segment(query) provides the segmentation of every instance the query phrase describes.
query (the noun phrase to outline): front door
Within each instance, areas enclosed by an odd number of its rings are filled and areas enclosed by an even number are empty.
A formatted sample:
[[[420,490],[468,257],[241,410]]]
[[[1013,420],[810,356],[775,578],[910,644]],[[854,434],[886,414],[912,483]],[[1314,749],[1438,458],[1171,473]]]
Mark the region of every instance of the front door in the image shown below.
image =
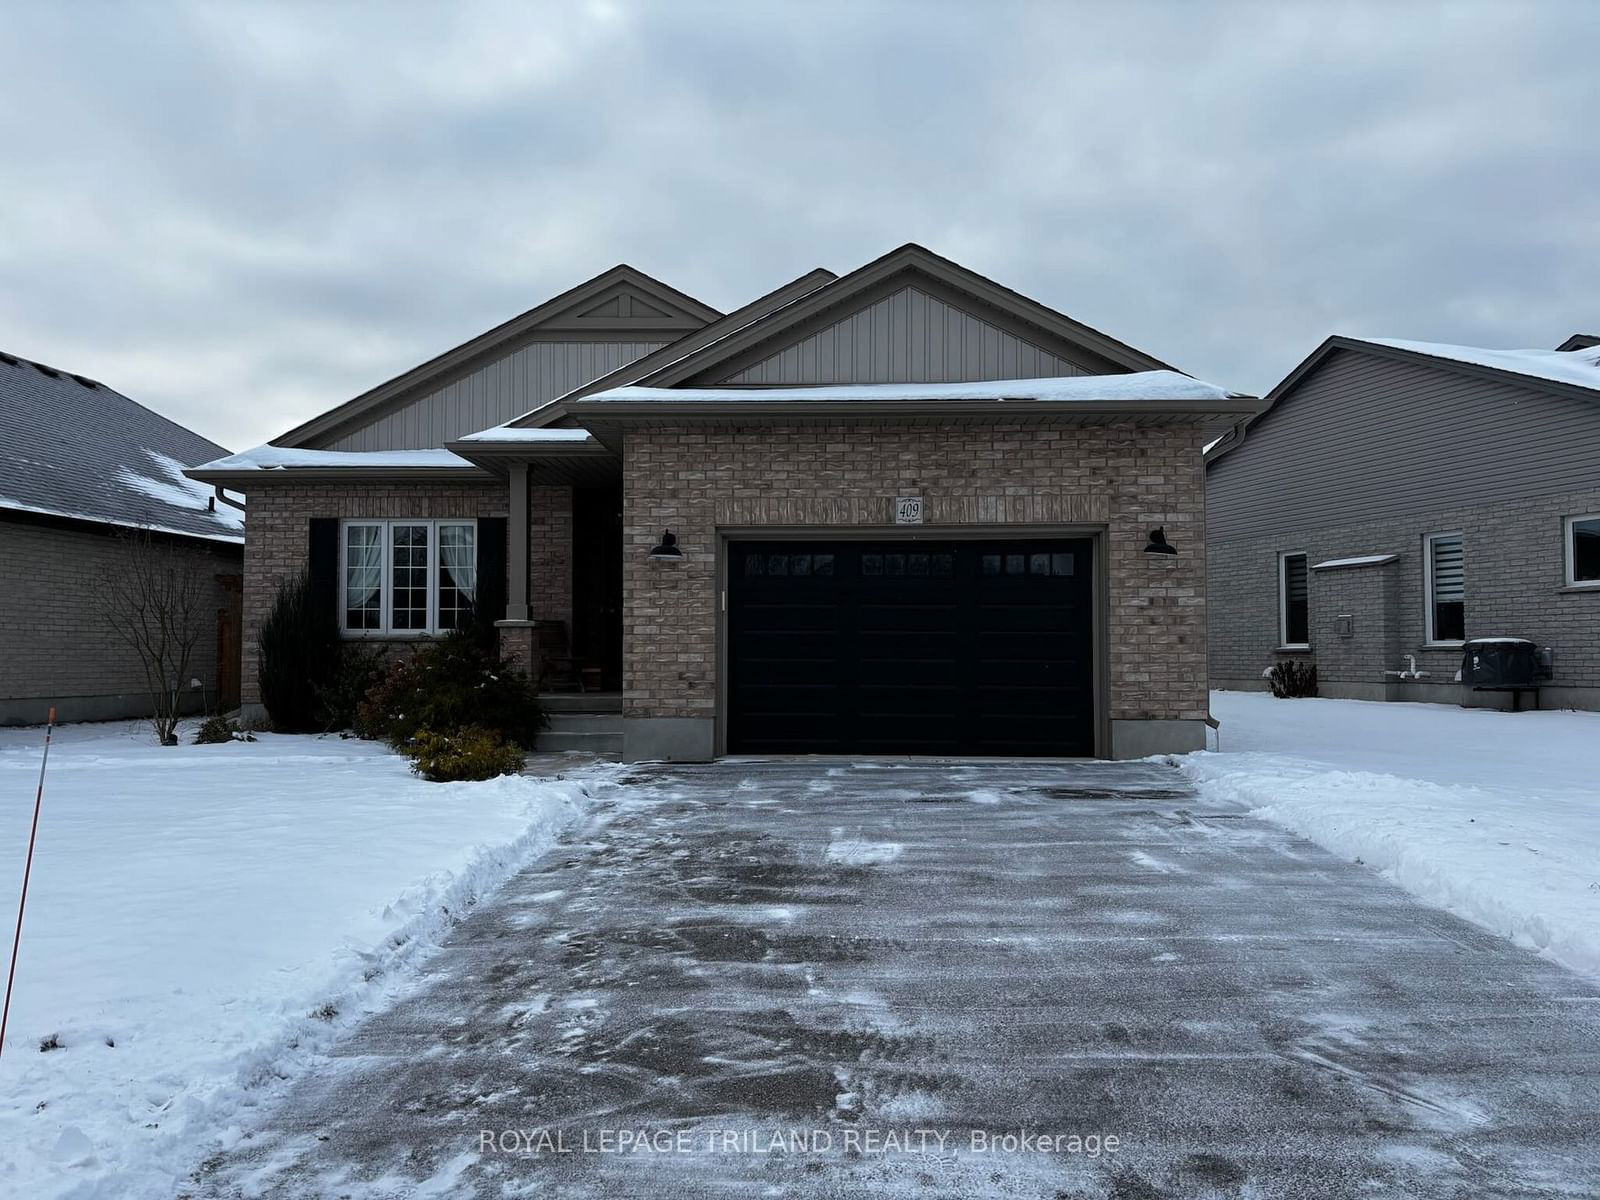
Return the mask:
[[[578,665],[600,667],[603,690],[620,692],[622,680],[622,565],[623,541],[621,487],[577,487],[573,493],[573,653]]]

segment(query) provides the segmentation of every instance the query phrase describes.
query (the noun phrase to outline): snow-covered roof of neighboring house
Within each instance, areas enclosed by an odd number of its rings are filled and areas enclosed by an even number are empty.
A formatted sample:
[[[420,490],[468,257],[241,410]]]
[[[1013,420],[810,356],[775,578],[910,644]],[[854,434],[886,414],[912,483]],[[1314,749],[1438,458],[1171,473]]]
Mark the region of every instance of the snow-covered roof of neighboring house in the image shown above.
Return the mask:
[[[212,505],[213,489],[183,476],[186,467],[227,453],[224,448],[94,380],[0,352],[0,509],[52,516],[230,542],[242,542],[244,513],[225,504]]]
[[[1438,358],[1600,391],[1600,345],[1566,351],[1535,349],[1500,350],[1395,339],[1368,338],[1356,340]]]
[[[575,407],[647,402],[666,404],[766,404],[976,401],[1024,401],[1036,403],[1088,403],[1112,401],[1207,402],[1244,398],[1239,394],[1171,370],[1120,374],[950,383],[904,383],[756,388],[659,388],[627,386],[596,393],[575,402]]]

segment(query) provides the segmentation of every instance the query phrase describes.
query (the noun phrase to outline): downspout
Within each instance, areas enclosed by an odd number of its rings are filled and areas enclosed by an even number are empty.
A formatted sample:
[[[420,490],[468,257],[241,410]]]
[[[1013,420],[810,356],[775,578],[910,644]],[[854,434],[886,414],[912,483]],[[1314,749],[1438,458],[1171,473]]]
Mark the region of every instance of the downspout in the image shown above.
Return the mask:
[[[211,506],[214,512],[216,500],[242,512],[246,510],[246,504],[227,496],[222,485],[214,485],[214,493],[213,502]]]

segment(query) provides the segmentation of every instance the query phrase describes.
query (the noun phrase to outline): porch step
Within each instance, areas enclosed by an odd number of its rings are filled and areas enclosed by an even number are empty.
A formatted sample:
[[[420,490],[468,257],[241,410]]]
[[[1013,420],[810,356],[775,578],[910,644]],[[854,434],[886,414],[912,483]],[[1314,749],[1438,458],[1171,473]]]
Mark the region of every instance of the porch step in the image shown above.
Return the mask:
[[[539,752],[579,751],[601,755],[617,755],[621,753],[623,738],[619,696],[616,707],[609,711],[584,711],[546,704],[549,721],[549,727],[538,736],[535,749]],[[570,698],[579,700],[593,698],[578,695]],[[556,697],[544,697],[546,701]]]
[[[549,715],[549,727],[547,732],[574,733],[614,733],[620,736],[622,730],[620,713],[595,713],[551,711]]]
[[[622,708],[622,698],[620,693],[595,693],[560,692],[539,694],[540,705],[553,717],[558,713],[613,714],[620,716]]]
[[[621,755],[624,735],[620,732],[565,732],[552,729],[542,732],[538,737],[535,748],[536,753],[580,752],[603,756]]]

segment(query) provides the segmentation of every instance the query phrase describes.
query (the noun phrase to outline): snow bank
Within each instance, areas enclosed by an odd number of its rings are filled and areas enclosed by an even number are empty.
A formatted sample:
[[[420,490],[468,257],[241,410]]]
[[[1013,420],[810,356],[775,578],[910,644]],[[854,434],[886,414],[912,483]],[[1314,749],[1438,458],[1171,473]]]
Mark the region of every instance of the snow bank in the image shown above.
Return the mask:
[[[1600,714],[1569,712],[1500,713],[1435,705],[1325,700],[1277,701],[1262,693],[1214,693],[1212,710],[1221,720],[1222,753],[1194,753],[1174,760],[1209,800],[1245,806],[1347,858],[1363,861],[1409,892],[1574,969],[1600,977],[1600,790],[1593,767],[1594,746],[1600,745]]]
[[[10,1028],[0,1067],[0,1195],[118,1200],[170,1196],[204,1153],[235,1138],[247,1112],[315,1063],[338,1031],[404,992],[419,962],[476,901],[549,846],[613,780],[614,768],[600,768],[557,779],[509,777],[478,784],[428,784],[411,776],[403,760],[368,742],[264,735],[258,743],[156,748],[142,725],[64,727],[52,751]],[[0,912],[12,918],[37,773],[40,730],[0,730]],[[39,1052],[52,1037],[62,1049]]]

